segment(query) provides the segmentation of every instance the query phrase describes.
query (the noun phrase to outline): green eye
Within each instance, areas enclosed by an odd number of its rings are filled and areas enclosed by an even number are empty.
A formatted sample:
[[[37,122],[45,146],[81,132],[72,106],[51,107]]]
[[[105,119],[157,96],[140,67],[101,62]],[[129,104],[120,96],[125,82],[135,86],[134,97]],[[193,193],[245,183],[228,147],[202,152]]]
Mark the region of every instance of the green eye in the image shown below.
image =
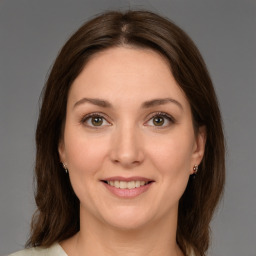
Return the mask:
[[[156,126],[161,126],[165,123],[165,119],[164,118],[160,116],[157,116],[153,118],[153,124]]]
[[[170,126],[170,125],[175,123],[175,119],[170,115],[164,112],[157,112],[159,113],[155,113],[155,115],[150,118],[145,124],[145,125],[157,128],[166,128]]]
[[[101,126],[103,123],[103,118],[101,117],[92,117],[91,120],[92,125],[95,126]]]
[[[100,114],[94,113],[90,113],[81,119],[81,123],[88,127],[95,128],[103,128],[112,124],[108,122],[105,117]]]

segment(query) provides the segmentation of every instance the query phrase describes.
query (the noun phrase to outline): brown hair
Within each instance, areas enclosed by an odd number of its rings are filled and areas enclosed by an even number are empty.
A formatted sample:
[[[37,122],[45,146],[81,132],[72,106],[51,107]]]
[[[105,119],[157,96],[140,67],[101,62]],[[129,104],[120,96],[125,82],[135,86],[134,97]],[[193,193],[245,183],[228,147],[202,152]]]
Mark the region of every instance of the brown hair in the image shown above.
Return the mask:
[[[37,189],[35,197],[37,206],[37,210],[33,217],[31,227],[31,235],[26,246],[49,246],[70,237],[79,231],[79,201],[74,193],[68,177],[65,173],[59,159],[58,150],[58,145],[62,132],[62,127],[65,120],[67,99],[70,87],[90,58],[96,53],[105,49],[126,45],[143,48],[148,48],[158,52],[169,61],[172,74],[186,95],[191,107],[195,129],[196,132],[199,126],[205,126],[207,131],[207,139],[205,149],[205,153],[196,178],[190,177],[187,187],[179,203],[177,242],[186,256],[192,249],[196,256],[203,256],[209,247],[209,226],[213,213],[222,193],[225,177],[225,151],[221,117],[214,89],[205,64],[198,50],[186,33],[170,21],[156,14],[146,11],[130,11],[123,13],[114,11],[105,13],[84,24],[66,43],[59,54],[53,66],[47,82],[45,86],[41,109],[36,132],[36,144],[37,148],[35,169]]]

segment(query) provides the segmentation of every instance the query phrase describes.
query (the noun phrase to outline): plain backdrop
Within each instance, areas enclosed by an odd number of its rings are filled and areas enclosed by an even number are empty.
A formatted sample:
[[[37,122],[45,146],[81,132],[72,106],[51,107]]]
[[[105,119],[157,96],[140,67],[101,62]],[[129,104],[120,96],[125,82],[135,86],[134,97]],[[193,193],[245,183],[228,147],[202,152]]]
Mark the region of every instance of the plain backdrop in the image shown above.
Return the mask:
[[[59,50],[72,33],[86,20],[103,11],[113,9],[121,10],[132,9],[145,9],[154,11],[171,19],[188,33],[197,45],[205,60],[214,83],[221,107],[223,118],[228,149],[227,158],[227,180],[224,197],[217,210],[212,225],[212,245],[209,251],[210,256],[256,256],[256,172],[255,168],[256,120],[256,99],[255,95],[256,79],[256,0],[150,0],[146,1],[98,0],[0,0],[0,157],[0,256],[23,248],[28,235],[30,220],[35,208],[33,196],[33,171],[35,151],[34,136],[38,112],[38,101],[41,91],[50,68]]]

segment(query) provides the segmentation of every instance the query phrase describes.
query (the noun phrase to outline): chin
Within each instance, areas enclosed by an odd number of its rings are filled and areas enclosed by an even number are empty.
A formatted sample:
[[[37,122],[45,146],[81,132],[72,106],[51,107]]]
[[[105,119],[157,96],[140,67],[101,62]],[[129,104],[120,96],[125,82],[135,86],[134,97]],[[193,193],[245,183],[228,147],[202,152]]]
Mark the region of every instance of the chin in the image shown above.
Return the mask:
[[[149,224],[152,220],[152,216],[148,216],[149,210],[148,212],[142,211],[138,209],[130,209],[125,208],[127,209],[120,209],[119,211],[115,211],[115,213],[111,212],[104,216],[104,222],[116,229],[128,231],[136,230],[140,229]]]

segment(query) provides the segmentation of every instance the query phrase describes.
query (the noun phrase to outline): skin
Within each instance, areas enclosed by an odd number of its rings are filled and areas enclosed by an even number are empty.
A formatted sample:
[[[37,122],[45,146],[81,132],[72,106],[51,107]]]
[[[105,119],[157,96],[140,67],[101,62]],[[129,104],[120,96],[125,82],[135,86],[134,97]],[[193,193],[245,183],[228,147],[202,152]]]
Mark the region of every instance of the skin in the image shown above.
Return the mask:
[[[68,96],[66,120],[63,137],[59,145],[59,154],[62,162],[66,164],[73,188],[80,201],[80,217],[81,227],[80,232],[71,238],[60,243],[69,256],[78,255],[110,256],[121,255],[137,256],[162,255],[183,255],[176,243],[176,238],[178,203],[184,191],[195,164],[199,165],[203,157],[206,137],[205,130],[202,126],[196,135],[193,127],[191,109],[185,95],[176,82],[165,59],[153,50],[139,49],[128,47],[118,47],[109,49],[95,55],[86,65],[72,85]],[[139,176],[154,180],[149,189],[144,193],[134,198],[120,198],[108,191],[101,180],[115,176],[127,177]],[[97,106],[94,102],[83,100],[84,98],[105,100],[112,106]],[[95,118],[87,116],[92,113],[100,113],[102,122],[100,126],[95,126]],[[167,102],[145,106],[145,102],[168,98],[173,100]]]

